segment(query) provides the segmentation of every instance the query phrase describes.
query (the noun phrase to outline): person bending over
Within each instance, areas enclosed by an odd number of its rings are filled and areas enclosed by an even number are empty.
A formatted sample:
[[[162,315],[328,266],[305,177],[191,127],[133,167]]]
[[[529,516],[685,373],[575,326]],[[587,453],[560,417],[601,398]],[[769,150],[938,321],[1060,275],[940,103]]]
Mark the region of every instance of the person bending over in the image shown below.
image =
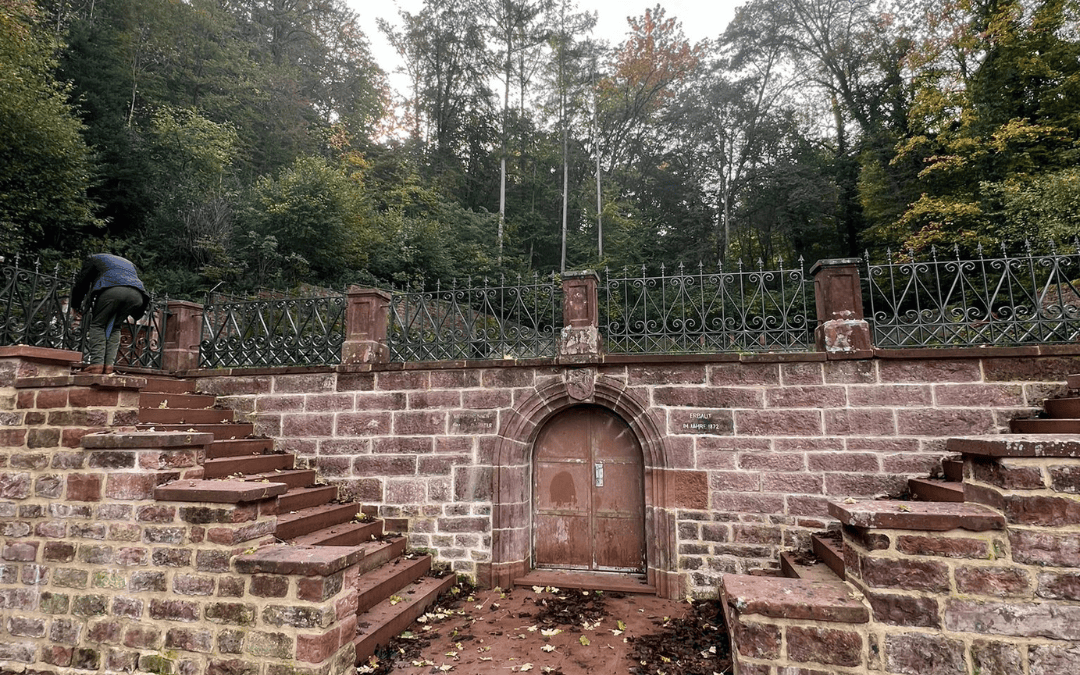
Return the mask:
[[[90,365],[85,371],[91,373],[111,373],[118,352],[120,337],[120,325],[130,316],[136,320],[143,316],[149,304],[149,297],[138,275],[135,265],[126,259],[115,255],[102,253],[89,256],[81,268],[72,291],[71,305],[85,312],[89,308],[90,316],[87,332],[87,352],[84,356]]]

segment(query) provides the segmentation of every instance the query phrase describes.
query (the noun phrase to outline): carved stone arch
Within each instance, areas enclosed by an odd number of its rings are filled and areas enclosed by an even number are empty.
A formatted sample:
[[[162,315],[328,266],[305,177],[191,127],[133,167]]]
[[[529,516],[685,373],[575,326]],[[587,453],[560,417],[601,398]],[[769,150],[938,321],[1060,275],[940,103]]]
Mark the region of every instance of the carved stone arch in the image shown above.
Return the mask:
[[[615,413],[627,423],[641,446],[644,464],[645,510],[645,531],[647,543],[647,580],[663,597],[682,597],[675,566],[675,513],[668,506],[666,470],[669,463],[664,449],[662,427],[643,399],[620,380],[596,374],[594,368],[589,370],[594,381],[588,396],[582,397],[581,377],[565,377],[542,386],[501,415],[492,476],[493,495],[491,584],[509,588],[515,579],[530,571],[532,563],[531,541],[533,444],[542,426],[556,414],[573,406],[584,404],[598,405]]]

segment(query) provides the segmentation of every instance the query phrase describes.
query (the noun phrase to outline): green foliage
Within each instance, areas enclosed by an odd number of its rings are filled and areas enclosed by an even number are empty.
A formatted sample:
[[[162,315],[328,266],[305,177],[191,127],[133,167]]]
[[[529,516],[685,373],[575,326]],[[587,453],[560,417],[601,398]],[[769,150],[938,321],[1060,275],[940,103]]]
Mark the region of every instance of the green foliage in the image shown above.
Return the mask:
[[[54,44],[46,29],[38,23],[39,17],[34,4],[28,0],[11,0],[0,3],[0,249],[7,252],[53,248],[69,251],[78,246],[78,237],[101,226],[87,195],[92,173],[91,156],[82,136],[83,128],[67,100],[68,88],[54,77]]]

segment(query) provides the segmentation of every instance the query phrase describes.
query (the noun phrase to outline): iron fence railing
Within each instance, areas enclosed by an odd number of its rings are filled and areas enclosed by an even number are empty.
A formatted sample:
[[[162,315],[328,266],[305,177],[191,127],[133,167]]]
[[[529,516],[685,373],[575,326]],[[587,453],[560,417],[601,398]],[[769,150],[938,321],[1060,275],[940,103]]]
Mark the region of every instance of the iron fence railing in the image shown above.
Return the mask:
[[[611,353],[650,354],[789,351],[807,351],[813,348],[812,320],[807,313],[807,285],[801,257],[798,267],[785,268],[781,258],[776,269],[766,269],[760,259],[756,270],[744,270],[741,260],[734,271],[725,271],[721,266],[714,272],[699,264],[696,272],[688,272],[681,263],[672,275],[661,265],[659,276],[649,276],[643,265],[640,275],[632,276],[625,268],[620,276],[607,269],[603,294],[600,300],[600,326],[606,350]]]
[[[346,295],[338,293],[316,297],[239,300],[210,296],[204,306],[200,345],[200,367],[211,368],[338,364],[341,358],[341,347],[345,338]]]
[[[73,279],[59,276],[59,263],[51,273],[42,271],[40,259],[36,259],[31,267],[22,267],[20,256],[0,258],[0,345],[25,345],[85,352],[85,330],[91,315],[78,317],[69,302]],[[127,321],[120,325],[121,339],[116,362],[118,366],[161,369],[162,365],[165,332],[168,320],[167,301],[153,298],[145,314],[139,321]]]
[[[952,259],[939,259],[936,250],[931,250],[929,260],[917,261],[911,252],[902,260],[894,260],[892,252],[888,252],[886,262],[873,265],[867,253],[864,289],[874,344],[881,348],[999,346],[1045,343],[1074,343],[1080,340],[1080,241],[1074,241],[1074,251],[1059,252],[1053,246],[1047,254],[1033,254],[1029,244],[1022,255],[1010,256],[1003,248],[1000,257],[986,257],[980,246],[975,259],[961,259],[959,251],[954,248]]]
[[[495,284],[485,277],[482,284],[474,286],[471,278],[459,287],[456,280],[445,290],[438,282],[434,291],[396,291],[392,294],[388,340],[391,361],[425,361],[551,357],[555,355],[562,321],[562,294],[559,279],[553,274],[543,277],[534,274],[531,282],[518,277],[515,284],[507,284],[504,276]]]

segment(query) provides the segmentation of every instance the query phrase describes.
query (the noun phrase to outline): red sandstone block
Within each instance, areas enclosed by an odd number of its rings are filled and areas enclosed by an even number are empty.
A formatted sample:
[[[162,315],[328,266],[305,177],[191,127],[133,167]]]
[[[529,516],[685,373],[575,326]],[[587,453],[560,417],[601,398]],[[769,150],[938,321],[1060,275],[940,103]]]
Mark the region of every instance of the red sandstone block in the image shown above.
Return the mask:
[[[159,484],[169,480],[169,475],[157,473],[145,474],[126,474],[114,473],[107,476],[105,495],[111,499],[124,500],[146,500],[153,499],[154,488]]]
[[[391,479],[386,481],[385,490],[385,499],[387,503],[394,504],[412,504],[423,503],[426,499],[426,491],[424,483],[413,478],[407,478],[405,479]]]
[[[972,457],[968,462],[973,480],[986,483],[1001,488],[1011,490],[1028,490],[1043,489],[1045,485],[1041,468],[1036,466],[1026,466],[1007,459],[999,459]]]
[[[896,425],[893,411],[885,409],[863,408],[859,409],[836,409],[824,411],[825,425],[825,431],[827,435],[847,436],[851,435],[864,436],[892,436],[896,434]]]
[[[825,474],[825,494],[841,497],[872,497],[882,495],[895,497],[901,495],[907,487],[907,476],[888,474],[866,474],[850,472],[838,472]]]
[[[1004,512],[1008,521],[1014,524],[1042,527],[1058,528],[1071,526],[1080,524],[1080,502],[1066,497],[1056,497],[1015,495],[1005,496]]]
[[[494,434],[498,429],[498,411],[453,411],[448,414],[449,433],[454,434],[481,435]]]
[[[200,393],[220,395],[270,394],[272,386],[272,377],[264,375],[259,376],[219,377],[204,378],[199,380],[198,389]]]
[[[447,433],[447,414],[443,412],[415,411],[401,411],[393,413],[393,433],[400,435],[443,435]]]
[[[719,409],[724,408],[755,408],[759,409],[764,407],[764,390],[758,387],[667,386],[653,388],[653,404],[665,406],[709,408]]]
[[[998,567],[965,566],[954,569],[957,590],[961,593],[969,595],[981,595],[993,597],[1006,597],[1028,595],[1033,581],[1025,570],[1013,567]]]
[[[871,607],[875,621],[895,626],[940,628],[940,623],[938,599],[932,597],[916,596],[897,593],[877,592],[866,589],[864,594]]]
[[[1051,466],[1047,468],[1050,479],[1050,486],[1055,492],[1073,494],[1080,494],[1080,466],[1074,465],[1063,465],[1059,466]]]
[[[396,391],[420,389],[429,389],[430,383],[428,371],[390,371],[377,373],[376,388],[385,391]]]
[[[430,385],[432,389],[447,388],[455,388],[479,387],[481,382],[480,371],[473,369],[459,369],[457,370],[435,370],[430,372]]]
[[[300,393],[309,394],[317,392],[334,391],[337,377],[335,373],[303,373],[301,374],[289,374],[277,375],[273,377],[273,390],[274,394],[287,393]]]
[[[304,410],[304,396],[299,394],[293,395],[270,396],[270,395],[259,396],[255,398],[255,410],[261,413],[272,412],[296,412]]]
[[[990,548],[988,542],[984,540],[961,537],[902,535],[897,538],[896,548],[900,552],[908,555],[925,556],[935,556],[953,558],[986,559],[990,554]]]
[[[769,408],[808,408],[812,407],[827,408],[843,407],[848,404],[845,387],[833,386],[786,386],[775,388],[766,389],[766,401]]]
[[[705,472],[695,471],[665,470],[664,477],[667,494],[673,497],[671,504],[672,508],[697,509],[708,509],[711,477]]]
[[[356,476],[400,476],[416,474],[417,460],[415,456],[360,456],[353,458],[352,470]],[[320,458],[320,469],[323,465],[322,462],[324,458]]]
[[[934,385],[934,393],[936,405],[945,406],[976,407],[980,406],[991,407],[1019,407],[1027,405],[1021,385],[988,384],[956,384],[952,385]]]
[[[355,394],[355,409],[358,411],[380,411],[401,410],[406,409],[408,401],[408,395],[404,392],[361,392]]]
[[[69,389],[45,389],[37,392],[36,403],[35,407],[40,409],[57,408],[66,408],[68,404]]]
[[[741,513],[776,514],[784,513],[784,496],[748,493],[722,492],[711,495],[712,507],[714,511]]]
[[[1036,593],[1038,597],[1057,600],[1080,601],[1080,573],[1073,573],[1043,572],[1038,575],[1038,587]]]
[[[803,473],[773,473],[765,472],[762,477],[762,491],[767,492],[787,492],[791,494],[804,494],[819,495],[824,494],[824,487],[823,476],[819,474]]]
[[[790,516],[795,516],[823,518],[828,516],[828,499],[824,497],[796,495],[788,495],[784,497],[786,508],[786,513]]]
[[[814,627],[803,627],[793,626],[786,629],[787,655],[791,661],[821,663],[840,666],[854,667],[862,664],[862,654],[864,646],[864,637],[855,631],[851,631]]]
[[[446,476],[450,475],[454,466],[462,466],[471,464],[472,458],[467,455],[438,455],[434,456],[418,457],[418,463],[417,474],[424,476]]]
[[[913,436],[953,436],[994,433],[995,428],[993,413],[987,409],[968,409],[964,408],[928,409],[906,409],[896,411],[898,434]]]
[[[843,360],[841,361],[827,361],[823,365],[825,384],[871,384],[877,381],[875,362],[868,360]]]
[[[949,589],[949,567],[943,563],[918,560],[892,560],[860,555],[860,577],[871,587],[946,593]]]
[[[849,471],[865,473],[875,473],[880,471],[880,461],[877,455],[869,453],[847,452],[815,452],[806,454],[807,466],[810,471]]]
[[[757,472],[741,471],[708,471],[709,481],[709,487],[713,490],[721,491],[750,492],[757,492],[761,490],[761,474]]]
[[[335,415],[330,413],[304,413],[300,414],[283,414],[281,420],[283,435],[297,437],[325,437],[334,435],[334,421]]]
[[[0,429],[0,447],[20,447],[26,442],[27,434],[27,429]]]
[[[433,440],[429,437],[404,437],[390,436],[392,437],[377,438],[372,441],[372,451],[377,454],[429,454],[433,452]]]
[[[946,629],[951,631],[978,633],[985,635],[1004,635],[1018,637],[1037,637],[1055,640],[1080,640],[1080,606],[1057,603],[1025,603],[1015,600],[999,602],[971,600],[952,598],[946,602],[944,616]]]
[[[72,407],[107,407],[118,406],[120,399],[120,391],[113,389],[87,388],[73,388],[70,392],[68,399]]]
[[[810,385],[820,385],[824,383],[824,362],[796,362],[792,363],[780,363],[781,381],[785,387],[789,386]]]
[[[69,474],[67,477],[67,491],[66,496],[69,501],[78,501],[93,502],[100,501],[102,490],[103,475],[99,474]]]
[[[976,382],[981,380],[980,364],[976,361],[930,360],[922,361],[918,360],[899,359],[895,360],[882,360],[878,362],[879,377],[882,382],[906,382],[915,383]]]
[[[734,386],[775,385],[780,383],[780,374],[779,363],[722,363],[708,366],[709,384],[716,386]]]
[[[26,440],[27,447],[31,449],[42,448],[50,448],[59,447],[61,435],[61,430],[57,428],[31,428],[28,432]]]
[[[629,385],[653,385],[657,383],[662,383],[670,385],[681,384],[706,384],[707,366],[694,364],[687,365],[667,364],[661,363],[648,365],[632,365],[627,368],[627,381]]]
[[[375,374],[371,372],[342,372],[338,374],[337,383],[337,391],[341,392],[350,391],[370,391],[374,389],[375,378]]]
[[[822,436],[822,418],[821,411],[813,410],[735,410],[735,432],[741,436]]]
[[[407,396],[408,408],[420,410],[436,408],[459,408],[461,405],[461,396],[460,392],[451,390],[442,390],[438,391],[417,391],[409,392]]]
[[[466,409],[479,409],[490,410],[509,407],[512,402],[512,397],[510,391],[503,389],[485,389],[481,390],[468,390],[461,392],[461,406]]]
[[[739,469],[751,471],[783,472],[805,471],[805,455],[800,453],[758,452],[745,452],[739,454]]]
[[[1011,381],[1028,381],[1065,382],[1065,374],[1080,372],[1080,364],[1077,357],[1011,358],[984,359],[983,365],[986,381],[1006,382]]]
[[[912,384],[879,384],[871,386],[853,386],[848,388],[848,396],[849,404],[853,407],[888,407],[929,406],[933,405],[932,391],[930,385]]]
[[[336,436],[378,436],[389,435],[391,431],[391,414],[383,412],[362,412],[358,413],[341,413],[337,415]]]
[[[340,625],[321,633],[311,634],[299,634],[296,639],[296,660],[311,663],[321,663],[332,656],[336,651],[340,643]]]
[[[964,656],[965,647],[963,642],[931,633],[897,633],[885,635],[884,657],[887,673],[917,673],[921,675],[949,675],[967,672]]]

